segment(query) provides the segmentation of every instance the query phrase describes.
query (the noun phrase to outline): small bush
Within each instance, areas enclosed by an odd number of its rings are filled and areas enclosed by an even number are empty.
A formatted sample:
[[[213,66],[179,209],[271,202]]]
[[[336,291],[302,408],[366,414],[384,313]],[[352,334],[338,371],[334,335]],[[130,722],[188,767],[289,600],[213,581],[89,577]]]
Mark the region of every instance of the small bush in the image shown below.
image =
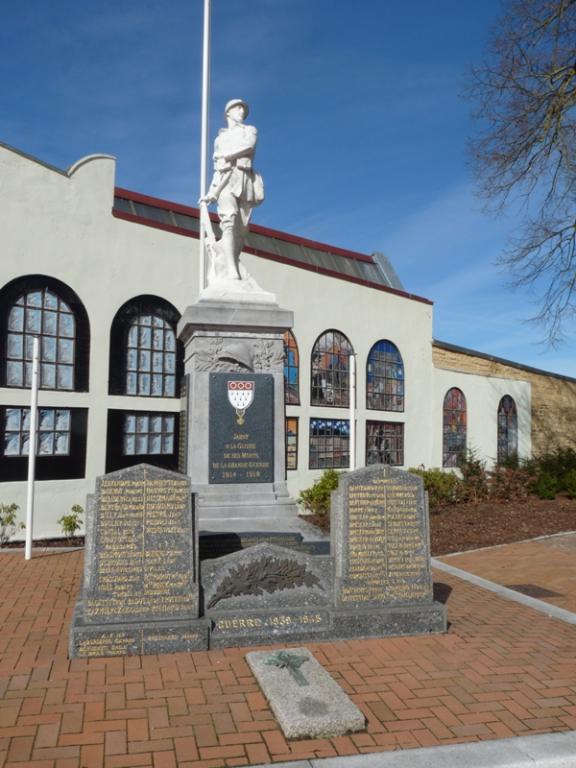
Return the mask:
[[[576,451],[571,448],[559,448],[555,450],[537,457],[536,462],[539,470],[538,474],[545,474],[555,479],[557,491],[566,490],[564,486],[564,480],[572,470],[576,470]]]
[[[570,499],[576,499],[576,469],[570,469],[564,476],[562,484],[563,490],[565,490]]]
[[[16,503],[10,504],[0,504],[0,546],[1,546],[8,542],[17,530],[25,528],[25,524],[21,522],[17,523],[17,514],[19,507]]]
[[[551,500],[555,499],[558,488],[558,484],[556,478],[552,475],[543,471],[538,477],[534,485],[534,491],[540,499],[544,499]]]
[[[490,486],[490,497],[499,500],[509,501],[526,498],[531,491],[533,484],[533,479],[529,472],[524,468],[512,468],[499,465],[494,468],[489,474]]]
[[[58,523],[61,527],[64,535],[70,538],[74,536],[76,532],[80,529],[83,523],[81,517],[84,513],[84,509],[79,505],[73,505],[70,513],[61,517],[58,521]]]
[[[512,453],[511,455],[507,456],[499,461],[497,466],[504,469],[510,469],[514,470],[519,468],[521,463],[517,453]]]
[[[473,502],[478,502],[488,498],[490,491],[489,474],[486,468],[485,461],[477,457],[477,455],[473,450],[469,450],[465,460],[460,463],[459,467],[462,473],[462,490],[464,499]]]
[[[451,472],[445,472],[440,469],[422,469],[410,468],[408,472],[422,477],[425,489],[428,493],[430,510],[433,512],[447,505],[456,503],[462,499],[462,481],[457,475]]]
[[[338,487],[339,479],[339,473],[332,469],[328,469],[322,475],[320,479],[314,482],[313,486],[300,492],[298,499],[298,503],[302,505],[304,509],[313,514],[324,515],[328,513],[330,508],[330,500],[331,492]]]

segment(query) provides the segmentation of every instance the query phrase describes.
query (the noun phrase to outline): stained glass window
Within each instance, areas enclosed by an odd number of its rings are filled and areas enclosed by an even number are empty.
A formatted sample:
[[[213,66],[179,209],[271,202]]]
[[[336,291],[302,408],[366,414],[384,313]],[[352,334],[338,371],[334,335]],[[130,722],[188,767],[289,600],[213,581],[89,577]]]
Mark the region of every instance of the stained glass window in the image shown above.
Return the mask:
[[[391,411],[404,411],[404,366],[399,350],[392,342],[385,340],[379,340],[372,348],[369,354],[367,364],[367,409],[373,409]]]
[[[447,393],[444,399],[443,410],[443,467],[456,468],[466,458],[466,435],[467,427],[466,398],[459,388],[452,388]]]
[[[353,352],[350,342],[341,332],[330,330],[321,335],[316,341],[312,352],[311,365],[311,405],[319,405],[341,407],[349,407],[350,392],[350,356]]]
[[[395,466],[400,466],[404,464],[404,424],[388,422],[366,421],[366,465],[380,463]]]
[[[505,395],[500,401],[498,408],[497,421],[498,419],[497,442],[497,461],[500,463],[517,456],[518,446],[518,429],[517,408],[514,400],[510,395]]]
[[[40,348],[39,385],[42,389],[74,390],[74,372],[76,349],[76,319],[70,307],[51,290],[45,288],[30,291],[21,295],[13,305],[8,313],[6,348],[6,385],[12,387],[30,387],[32,378],[33,338],[40,337]]]
[[[139,455],[170,454],[174,453],[175,425],[175,415],[163,413],[134,412],[124,414],[123,441],[123,452],[124,456]]]
[[[285,422],[286,426],[286,470],[296,470],[298,463],[298,418],[292,417],[288,417]]]
[[[126,394],[131,395],[170,397],[175,396],[176,380],[176,338],[174,329],[165,319],[152,314],[139,314],[132,321],[128,329],[126,356]]]
[[[70,452],[71,414],[69,409],[39,408],[38,412],[36,456],[67,456]],[[30,408],[5,407],[4,441],[3,454],[7,457],[17,457],[28,456],[29,450]]]
[[[349,447],[350,443],[349,432],[349,421],[333,419],[310,419],[309,465],[309,469],[324,468],[348,468],[350,462]]]
[[[284,335],[284,368],[285,404],[299,404],[299,357],[297,344],[294,336],[291,331],[286,331]]]

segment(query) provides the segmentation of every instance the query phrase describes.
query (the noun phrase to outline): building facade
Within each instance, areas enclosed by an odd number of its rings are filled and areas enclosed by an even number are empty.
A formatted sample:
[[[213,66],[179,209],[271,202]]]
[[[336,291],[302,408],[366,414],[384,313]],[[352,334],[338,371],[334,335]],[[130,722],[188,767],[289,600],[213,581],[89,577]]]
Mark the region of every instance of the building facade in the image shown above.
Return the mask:
[[[182,391],[183,352],[176,328],[182,313],[198,296],[198,210],[115,187],[115,160],[106,156],[85,157],[65,172],[0,144],[0,227],[3,256],[0,267],[0,501],[25,507],[32,338],[39,336],[41,351],[35,536],[59,536],[58,518],[93,491],[97,475],[144,461],[174,469],[183,469],[180,454],[185,398]],[[406,468],[419,465],[452,468],[471,447],[490,462],[515,454],[526,456],[544,444],[545,421],[554,432],[556,416],[546,411],[546,387],[560,389],[576,419],[576,382],[432,341],[433,303],[404,290],[386,259],[347,251],[253,225],[242,259],[262,288],[275,293],[280,306],[294,311],[295,326],[285,338],[285,390],[288,487],[294,496],[328,468],[348,468],[350,448],[350,358],[356,360],[356,466],[378,461]]]

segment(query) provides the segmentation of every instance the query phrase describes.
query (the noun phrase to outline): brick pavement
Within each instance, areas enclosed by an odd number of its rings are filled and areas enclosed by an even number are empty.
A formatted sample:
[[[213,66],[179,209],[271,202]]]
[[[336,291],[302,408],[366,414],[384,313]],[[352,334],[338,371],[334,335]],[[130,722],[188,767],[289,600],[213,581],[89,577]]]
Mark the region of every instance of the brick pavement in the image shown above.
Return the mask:
[[[441,557],[439,560],[488,580],[509,588],[520,587],[525,594],[532,594],[529,587],[536,586],[557,594],[548,596],[537,594],[532,595],[539,599],[570,611],[576,613],[576,533],[556,535],[539,539]]]
[[[439,572],[439,591],[447,600],[451,630],[444,636],[362,640],[309,645],[318,659],[351,696],[369,718],[366,732],[338,738],[285,742],[244,659],[246,648],[156,656],[67,661],[66,650],[68,629],[81,574],[82,552],[46,553],[26,563],[20,552],[0,554],[0,576],[5,587],[0,605],[0,768],[75,768],[143,766],[153,768],[213,768],[382,751],[576,729],[576,628]]]

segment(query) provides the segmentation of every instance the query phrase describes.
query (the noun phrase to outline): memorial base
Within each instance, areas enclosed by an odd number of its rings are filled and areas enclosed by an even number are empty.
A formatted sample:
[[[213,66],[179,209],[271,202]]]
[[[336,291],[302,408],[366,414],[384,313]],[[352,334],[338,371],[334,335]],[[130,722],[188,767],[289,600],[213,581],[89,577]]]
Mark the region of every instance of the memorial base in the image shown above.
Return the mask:
[[[391,607],[386,609],[364,611],[335,609],[330,607],[317,609],[220,611],[209,612],[206,616],[211,622],[210,637],[210,648],[238,647],[290,642],[329,642],[336,640],[377,637],[394,637],[442,633],[446,631],[446,610],[444,604],[434,603],[430,605],[412,605]]]
[[[69,658],[87,658],[96,657],[142,655],[206,650],[209,646],[209,621],[202,619],[154,620],[150,621],[94,624],[87,624],[82,620],[83,606],[79,602],[75,611],[69,637]]]

